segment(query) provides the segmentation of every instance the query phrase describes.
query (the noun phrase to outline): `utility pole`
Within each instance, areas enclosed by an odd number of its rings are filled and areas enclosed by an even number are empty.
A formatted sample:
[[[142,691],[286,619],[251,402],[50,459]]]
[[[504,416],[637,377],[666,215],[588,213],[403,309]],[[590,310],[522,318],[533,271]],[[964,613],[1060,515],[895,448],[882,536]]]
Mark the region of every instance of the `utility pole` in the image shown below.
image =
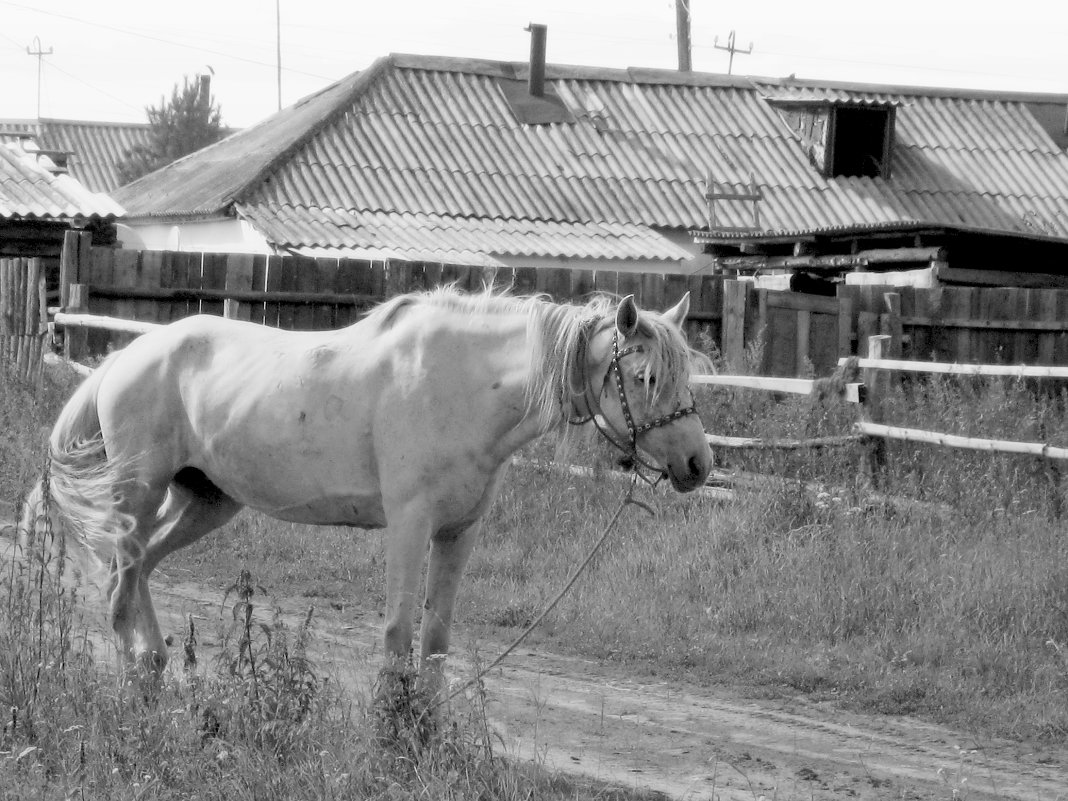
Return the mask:
[[[733,62],[735,53],[739,53],[744,55],[751,54],[753,49],[753,43],[751,42],[747,50],[742,50],[735,45],[735,31],[732,30],[729,34],[726,47],[718,45],[718,36],[714,40],[714,48],[730,52],[729,53],[728,74],[732,74]]]
[[[26,49],[28,54],[37,57],[38,61],[37,92],[37,117],[40,121],[41,113],[41,94],[43,57],[54,53],[52,46],[47,51],[43,50],[39,36],[35,36],[33,42],[33,50],[29,45]]]
[[[691,33],[690,0],[675,0],[677,31],[678,61],[678,71],[683,72],[688,72],[692,70],[691,51]]]

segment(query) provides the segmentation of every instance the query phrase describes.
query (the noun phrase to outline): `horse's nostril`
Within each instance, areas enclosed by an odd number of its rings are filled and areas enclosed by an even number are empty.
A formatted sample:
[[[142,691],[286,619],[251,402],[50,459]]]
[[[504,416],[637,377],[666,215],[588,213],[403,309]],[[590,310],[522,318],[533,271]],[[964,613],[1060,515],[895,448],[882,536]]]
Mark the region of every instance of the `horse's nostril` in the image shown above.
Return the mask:
[[[703,465],[700,459],[696,456],[691,456],[688,462],[689,474],[690,477],[696,477],[701,475],[703,471]]]

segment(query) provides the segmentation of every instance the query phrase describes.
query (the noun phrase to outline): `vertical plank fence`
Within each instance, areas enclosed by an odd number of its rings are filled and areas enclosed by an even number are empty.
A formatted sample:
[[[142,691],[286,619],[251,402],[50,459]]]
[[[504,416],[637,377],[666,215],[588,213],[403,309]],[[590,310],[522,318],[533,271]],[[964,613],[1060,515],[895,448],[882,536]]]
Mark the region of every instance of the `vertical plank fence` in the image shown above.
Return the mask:
[[[633,296],[645,308],[666,309],[689,291],[691,300],[686,334],[697,347],[715,345],[734,368],[743,367],[749,347],[763,337],[763,363],[750,366],[762,374],[789,377],[830,375],[838,359],[852,355],[866,357],[871,336],[890,336],[885,352],[890,357],[1010,364],[1068,365],[1068,290],[944,287],[928,288],[839,285],[837,297],[757,289],[751,283],[710,275],[695,276],[561,268],[491,268],[429,263],[254,255],[121,250],[91,247],[89,234],[70,231],[64,243],[60,268],[60,307],[68,309],[70,284],[83,284],[90,313],[164,324],[195,313],[228,314],[243,320],[290,329],[329,329],[351,325],[368,307],[399,293],[451,284],[475,292],[488,283],[520,293],[542,292],[559,301],[583,301],[592,291]],[[130,336],[95,329],[89,332],[89,349],[96,354],[124,344]]]
[[[41,260],[37,258],[0,259],[0,361],[21,380],[35,385],[40,376],[45,339],[47,334],[46,279]]]
[[[332,329],[349,325],[371,306],[396,294],[451,284],[468,291],[479,291],[487,284],[521,293],[544,292],[557,301],[583,301],[591,292],[600,291],[632,295],[645,308],[664,309],[677,302],[687,290],[692,296],[686,331],[693,342],[719,342],[723,301],[723,280],[717,276],[677,276],[600,270],[595,272],[565,268],[491,268],[443,264],[279,256],[120,250],[108,248],[89,248],[76,231],[68,233],[62,256],[60,307],[70,311],[70,285],[82,285],[88,313],[163,324],[197,313],[224,315],[282,328],[300,330]],[[124,344],[131,335],[92,330],[88,332],[90,353],[101,353]]]
[[[853,304],[852,321],[862,346],[858,355],[867,356],[863,349],[865,329],[872,327],[871,319],[880,329],[869,332],[889,334],[898,341],[894,346],[895,356],[916,360],[952,361],[963,363],[1068,365],[1068,290],[1041,288],[1002,288],[945,286],[927,289],[909,287],[849,286],[839,287],[839,298],[849,298]]]
[[[835,298],[785,291],[774,291],[755,288],[751,282],[727,280],[723,286],[722,349],[727,362],[738,367],[744,363],[747,347],[763,337],[763,362],[759,367],[760,371],[769,375],[788,377],[804,376],[810,371],[816,375],[827,375],[833,371],[838,359],[852,354],[853,329],[851,325],[853,304],[851,298]]]

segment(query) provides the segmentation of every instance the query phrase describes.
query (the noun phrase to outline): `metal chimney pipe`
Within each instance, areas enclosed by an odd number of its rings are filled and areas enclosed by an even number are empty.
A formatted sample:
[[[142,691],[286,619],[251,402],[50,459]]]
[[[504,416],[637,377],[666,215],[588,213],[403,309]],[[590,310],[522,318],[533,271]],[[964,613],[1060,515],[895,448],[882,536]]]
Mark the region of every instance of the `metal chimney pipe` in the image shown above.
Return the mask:
[[[200,74],[198,77],[198,95],[197,100],[200,105],[206,109],[210,106],[210,94],[211,74]]]
[[[526,29],[531,33],[531,41],[528,86],[530,96],[541,97],[544,93],[544,83],[546,56],[546,47],[547,25],[530,23]]]

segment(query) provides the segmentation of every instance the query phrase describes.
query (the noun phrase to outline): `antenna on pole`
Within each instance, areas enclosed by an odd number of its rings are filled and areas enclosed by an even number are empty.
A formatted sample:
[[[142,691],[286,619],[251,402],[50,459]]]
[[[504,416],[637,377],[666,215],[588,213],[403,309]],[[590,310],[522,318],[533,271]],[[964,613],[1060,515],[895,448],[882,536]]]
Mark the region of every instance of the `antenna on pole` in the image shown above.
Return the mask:
[[[35,36],[33,42],[33,49],[28,45],[26,49],[28,54],[37,57],[38,61],[37,92],[37,118],[40,119],[41,115],[41,95],[42,75],[43,57],[47,55],[52,55],[54,51],[50,46],[47,51],[43,50],[42,44],[39,37]]]
[[[728,74],[732,74],[733,62],[735,53],[746,55],[751,54],[753,50],[753,44],[751,41],[747,50],[742,50],[735,45],[735,31],[732,29],[728,37],[726,46],[718,45],[718,35],[714,40],[714,48],[729,52]]]
[[[683,72],[688,72],[692,70],[691,49],[691,29],[690,0],[675,0],[677,32],[678,60],[678,71]]]

